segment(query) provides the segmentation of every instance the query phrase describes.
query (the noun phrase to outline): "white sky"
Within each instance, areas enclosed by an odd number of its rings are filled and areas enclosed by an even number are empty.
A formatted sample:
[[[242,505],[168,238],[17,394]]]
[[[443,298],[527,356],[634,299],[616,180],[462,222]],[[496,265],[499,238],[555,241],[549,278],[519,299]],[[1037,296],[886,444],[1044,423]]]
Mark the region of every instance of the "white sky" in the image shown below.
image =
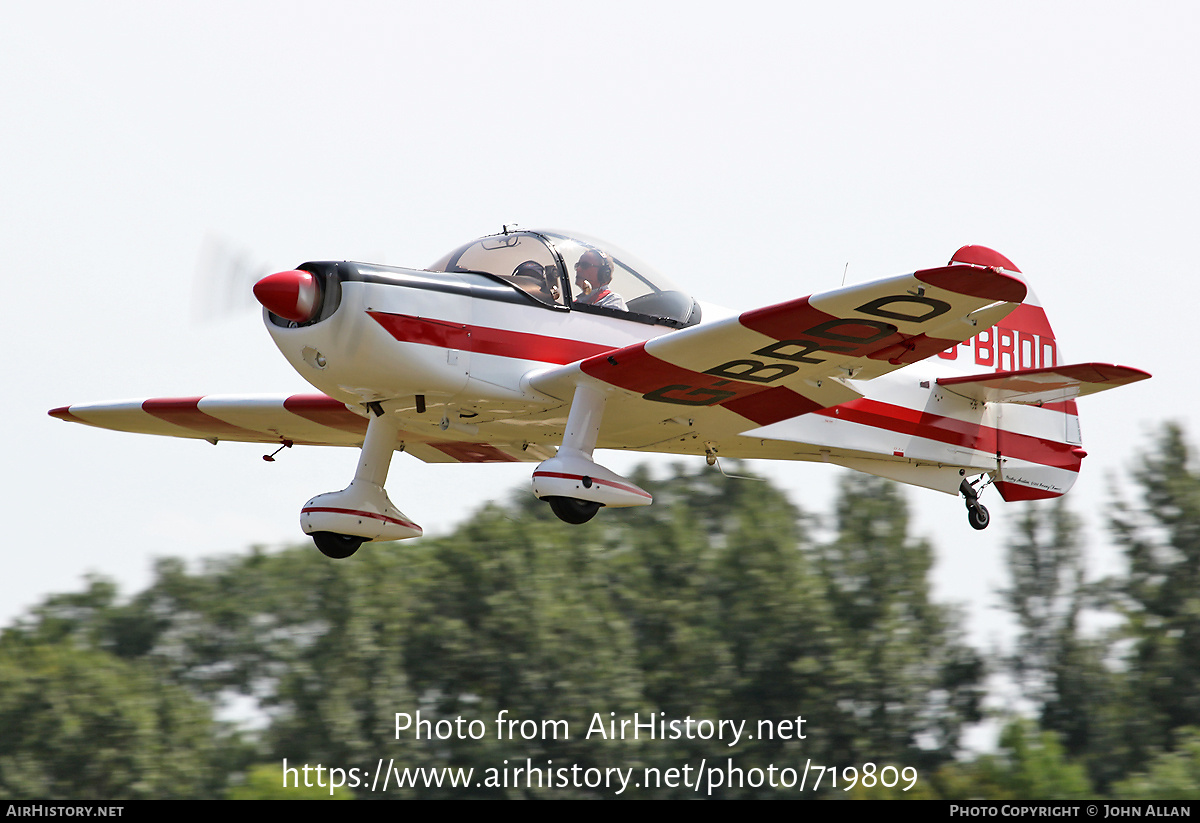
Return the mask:
[[[154,556],[202,557],[299,541],[298,508],[311,495],[347,485],[357,452],[298,448],[267,465],[261,447],[127,435],[61,423],[45,411],[69,403],[134,397],[308,390],[279,354],[253,311],[205,325],[191,320],[193,274],[205,235],[219,234],[283,269],[311,259],[357,259],[422,267],[458,244],[512,222],[570,228],[603,237],[633,252],[706,301],[746,309],[838,286],[849,261],[849,283],[941,264],[963,243],[991,245],[1021,266],[1047,308],[1066,359],[1122,363],[1150,370],[1156,380],[1081,401],[1087,461],[1071,502],[1089,518],[1096,567],[1114,568],[1102,520],[1111,477],[1123,478],[1153,427],[1176,418],[1200,439],[1188,312],[1200,294],[1189,257],[1200,216],[1197,151],[1200,12],[1194,3],[621,3],[494,3],[6,2],[0,5],[0,247],[8,267],[3,347],[8,351],[4,499],[13,534],[0,584],[0,623],[53,592],[77,589],[89,570],[116,577],[127,594],[148,583]],[[939,546],[938,592],[975,606],[971,627],[979,643],[993,640],[992,591],[1003,583],[1001,547],[1021,508],[987,494],[993,526],[983,535],[969,529],[960,500],[915,488],[908,493],[917,524]],[[442,533],[480,503],[527,486],[532,466],[432,466],[398,455],[387,485],[393,501],[430,533]],[[808,510],[828,511],[836,469],[758,463]],[[619,472],[637,460],[601,454]]]

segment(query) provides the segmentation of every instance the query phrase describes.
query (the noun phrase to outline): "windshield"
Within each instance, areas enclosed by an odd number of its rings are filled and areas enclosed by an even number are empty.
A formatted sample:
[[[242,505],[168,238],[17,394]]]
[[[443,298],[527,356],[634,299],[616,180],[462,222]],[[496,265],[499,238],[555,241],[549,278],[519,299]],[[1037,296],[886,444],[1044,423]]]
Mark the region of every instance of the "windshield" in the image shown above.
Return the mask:
[[[463,245],[441,258],[429,267],[429,271],[482,273],[501,278],[541,302],[551,305],[565,305],[566,300],[562,284],[561,272],[556,258],[544,240],[532,232],[512,232],[483,238]]]

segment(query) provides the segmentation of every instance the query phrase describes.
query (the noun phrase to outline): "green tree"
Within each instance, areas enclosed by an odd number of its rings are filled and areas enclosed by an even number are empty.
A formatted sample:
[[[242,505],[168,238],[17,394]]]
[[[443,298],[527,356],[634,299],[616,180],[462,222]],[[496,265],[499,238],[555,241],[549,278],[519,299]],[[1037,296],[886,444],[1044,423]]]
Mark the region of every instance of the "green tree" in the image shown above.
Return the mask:
[[[1004,602],[1016,619],[1020,629],[1014,653],[1007,660],[1008,666],[1016,677],[1026,697],[1044,711],[1056,701],[1055,674],[1077,639],[1079,616],[1084,606],[1085,572],[1078,520],[1060,497],[1050,510],[1032,506],[1025,509],[1017,525],[1018,536],[1008,547],[1007,564],[1011,585],[1000,592]]]
[[[8,639],[0,647],[0,793],[11,798],[100,799],[198,798],[215,796],[226,779],[219,767],[221,744],[209,707],[178,687],[162,681],[147,666],[125,662],[106,652],[77,648],[66,642],[53,645],[27,644]]]
[[[818,548],[818,564],[832,613],[837,657],[827,674],[829,691],[837,697],[838,720],[828,732],[847,764],[880,758],[932,768],[954,756],[964,724],[980,721],[984,665],[981,657],[965,643],[958,628],[962,620],[954,609],[931,602],[928,579],[934,556],[928,541],[909,537],[907,508],[895,483],[864,475],[844,475],[836,505],[836,537]]]
[[[582,527],[565,526],[526,494],[508,506],[486,505],[448,536],[396,544],[368,544],[348,561],[329,561],[309,546],[212,560],[193,571],[176,559],[159,562],[152,585],[123,604],[109,584],[94,579],[84,593],[52,597],[6,634],[17,645],[71,644],[169,684],[172,694],[202,696],[212,707],[249,697],[265,723],[252,755],[220,749],[220,771],[253,790],[263,770],[247,772],[247,763],[336,764],[360,768],[386,757],[398,767],[466,767],[481,775],[504,764],[669,769],[732,757],[742,769],[801,764],[860,765],[867,760],[928,768],[953,755],[963,724],[977,717],[982,663],[958,636],[953,611],[929,601],[930,544],[908,537],[905,504],[891,484],[855,476],[844,480],[836,537],[826,545],[814,540],[806,517],[769,483],[734,480],[714,470],[677,471],[661,481],[639,471],[636,482],[656,495],[656,506],[609,511]],[[636,712],[642,720],[745,720],[753,737],[731,748],[728,740],[586,737],[593,719],[630,719]],[[477,796],[608,796],[606,791],[501,784],[470,788]],[[396,735],[396,713],[415,719],[418,710],[426,724],[462,719],[484,734],[416,734],[412,726]],[[722,786],[727,798],[771,794],[770,786]],[[759,735],[758,720],[793,723],[788,735]],[[693,796],[693,787],[640,789],[642,796]],[[437,798],[456,789],[411,788],[401,794]],[[799,740],[795,720],[807,719],[807,738]],[[496,726],[500,712],[516,726]]]
[[[1086,765],[1092,781],[1102,792],[1128,768],[1130,756],[1126,732],[1130,720],[1128,676],[1114,659],[1115,642],[1110,630],[1085,636],[1080,624],[1084,610],[1108,610],[1108,585],[1086,582],[1080,521],[1061,497],[1049,506],[1032,505],[1023,512],[1007,554],[1011,585],[1000,592],[1020,629],[1015,648],[1005,663],[1036,708],[1040,729],[1055,733],[1069,756]]]
[[[1122,799],[1163,800],[1200,799],[1200,729],[1186,728],[1177,731],[1178,746],[1174,751],[1159,753],[1148,764],[1147,769],[1117,783],[1113,790],[1113,796]]]
[[[986,800],[1085,799],[1094,795],[1084,767],[1070,761],[1054,733],[1039,730],[1026,720],[1013,720],[1005,727],[1000,738],[999,754],[980,756],[971,762],[944,766],[930,781],[941,798],[948,799],[973,798]]]
[[[1178,729],[1200,725],[1200,692],[1193,686],[1200,675],[1200,475],[1180,425],[1167,424],[1159,434],[1155,448],[1141,460],[1133,475],[1141,490],[1140,506],[1118,501],[1110,521],[1117,544],[1123,549],[1129,565],[1128,577],[1115,585],[1125,619],[1125,636],[1133,644],[1127,660],[1131,706],[1125,731],[1130,746],[1129,767],[1141,766],[1155,752],[1176,749]]]
[[[347,800],[354,799],[354,792],[344,786],[332,789],[316,785],[316,779],[310,780],[311,785],[305,786],[301,778],[296,781],[299,785],[284,785],[280,763],[258,764],[250,768],[239,783],[227,791],[226,798],[233,800]]]

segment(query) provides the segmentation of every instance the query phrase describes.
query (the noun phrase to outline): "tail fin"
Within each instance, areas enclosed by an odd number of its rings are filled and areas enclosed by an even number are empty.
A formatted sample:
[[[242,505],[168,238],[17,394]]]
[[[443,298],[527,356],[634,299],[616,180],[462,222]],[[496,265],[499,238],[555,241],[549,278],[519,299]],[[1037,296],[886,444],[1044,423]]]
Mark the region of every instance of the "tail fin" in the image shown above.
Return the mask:
[[[1060,365],[1059,348],[1045,312],[1031,288],[1024,302],[1003,320],[941,356],[945,359],[965,360],[981,372],[967,377],[944,378],[937,382],[948,391],[997,405],[997,489],[1005,501],[1053,498],[1066,493],[1075,482],[1084,456],[1076,397],[1150,377],[1140,370],[1104,364]],[[1005,256],[982,246],[965,246],[956,251],[951,262],[1001,268],[1014,273],[1020,272]]]

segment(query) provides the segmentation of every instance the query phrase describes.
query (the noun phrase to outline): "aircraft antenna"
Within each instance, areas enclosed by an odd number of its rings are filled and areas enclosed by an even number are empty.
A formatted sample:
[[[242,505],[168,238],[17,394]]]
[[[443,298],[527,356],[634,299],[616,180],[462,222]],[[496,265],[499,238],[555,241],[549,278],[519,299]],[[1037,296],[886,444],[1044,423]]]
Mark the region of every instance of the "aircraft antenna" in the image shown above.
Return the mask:
[[[725,471],[718,458],[716,444],[711,441],[705,442],[706,461],[709,466],[716,466],[725,477],[732,479],[739,479],[766,482],[766,478],[731,474]]]
[[[841,285],[845,287],[846,277],[848,270],[849,263],[847,261],[844,268],[843,277]]]
[[[725,477],[732,479],[751,480],[751,481],[766,482],[767,478],[745,475],[731,474],[725,471],[719,459],[714,456],[714,462],[717,467]]]

